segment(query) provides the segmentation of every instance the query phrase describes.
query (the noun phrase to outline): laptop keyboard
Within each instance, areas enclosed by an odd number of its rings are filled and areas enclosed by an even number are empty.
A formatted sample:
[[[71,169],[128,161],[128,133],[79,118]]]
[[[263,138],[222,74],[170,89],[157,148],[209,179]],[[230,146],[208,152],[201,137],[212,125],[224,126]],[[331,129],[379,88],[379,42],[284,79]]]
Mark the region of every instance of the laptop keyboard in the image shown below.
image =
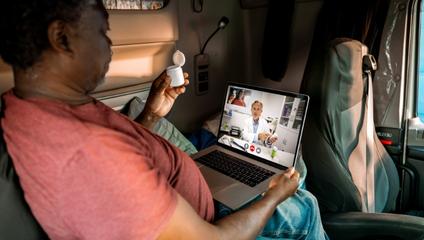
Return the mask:
[[[240,160],[230,155],[218,151],[214,151],[210,153],[195,160],[215,170],[241,182],[251,187],[253,187],[275,174],[274,172],[268,170],[245,161]]]

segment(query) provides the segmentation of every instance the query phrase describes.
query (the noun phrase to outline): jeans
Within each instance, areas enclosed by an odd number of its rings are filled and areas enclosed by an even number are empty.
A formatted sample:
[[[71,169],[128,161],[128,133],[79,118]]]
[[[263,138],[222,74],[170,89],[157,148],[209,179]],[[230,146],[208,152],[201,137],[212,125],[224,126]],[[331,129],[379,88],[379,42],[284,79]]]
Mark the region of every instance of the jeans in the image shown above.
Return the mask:
[[[273,215],[269,220],[257,239],[265,240],[266,239],[296,239],[315,240],[328,239],[322,226],[317,200],[311,193],[300,188],[293,196],[287,199],[277,207]]]
[[[305,186],[304,181],[306,174],[306,168],[301,157],[300,157],[296,168],[300,174],[299,188],[295,194],[280,204],[279,204],[274,213],[265,226],[262,231],[256,239],[260,240],[279,239],[293,239],[316,240],[327,240],[328,238],[322,226],[318,204],[316,198],[311,193],[304,189]],[[216,205],[216,219],[221,218],[231,213],[231,210],[222,204],[217,202]],[[259,197],[253,201],[259,200],[261,198]]]

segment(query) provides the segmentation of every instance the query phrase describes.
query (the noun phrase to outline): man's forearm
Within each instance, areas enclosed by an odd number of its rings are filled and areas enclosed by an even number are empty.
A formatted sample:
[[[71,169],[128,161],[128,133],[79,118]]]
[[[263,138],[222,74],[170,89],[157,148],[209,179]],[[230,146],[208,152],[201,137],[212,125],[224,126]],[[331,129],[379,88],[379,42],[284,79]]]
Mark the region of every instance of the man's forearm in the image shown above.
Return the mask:
[[[146,128],[150,130],[152,130],[160,118],[160,117],[155,114],[151,113],[151,112],[146,110],[146,111],[141,112],[140,115],[134,120],[144,126]]]
[[[244,209],[238,211],[220,220],[215,223],[219,230],[220,235],[220,239],[228,239],[232,240],[237,239],[255,239],[258,235],[274,212],[278,203],[279,202],[266,195],[260,200],[259,200],[250,206]]]
[[[208,239],[224,240],[245,239],[255,239],[264,227],[274,212],[278,204],[282,202],[290,196],[294,194],[298,186],[299,173],[292,168],[274,177],[269,184],[269,188],[264,197],[242,210],[240,210],[211,224],[202,219],[198,214],[184,198],[177,194],[177,206],[167,226],[161,234],[159,239],[192,239],[194,240],[207,238]]]

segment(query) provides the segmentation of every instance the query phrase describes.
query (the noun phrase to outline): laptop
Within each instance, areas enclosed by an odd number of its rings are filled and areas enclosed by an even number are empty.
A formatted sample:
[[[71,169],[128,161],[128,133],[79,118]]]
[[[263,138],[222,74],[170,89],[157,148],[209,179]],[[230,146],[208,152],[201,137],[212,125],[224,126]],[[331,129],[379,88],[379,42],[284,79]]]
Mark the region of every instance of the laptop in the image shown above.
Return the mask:
[[[215,199],[235,211],[267,190],[269,182],[275,174],[279,174],[289,167],[295,166],[305,120],[309,99],[308,95],[262,88],[235,83],[229,83],[227,87],[220,120],[217,144],[198,152],[192,156],[204,177]]]

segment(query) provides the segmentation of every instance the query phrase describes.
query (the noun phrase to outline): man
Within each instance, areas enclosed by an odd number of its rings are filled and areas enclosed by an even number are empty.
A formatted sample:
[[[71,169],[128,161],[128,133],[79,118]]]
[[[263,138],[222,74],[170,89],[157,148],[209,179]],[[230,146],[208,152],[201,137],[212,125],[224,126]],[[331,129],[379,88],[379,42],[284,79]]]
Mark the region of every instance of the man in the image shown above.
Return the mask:
[[[263,103],[257,100],[256,100],[251,104],[251,109],[252,117],[250,117],[245,120],[242,134],[242,138],[247,141],[256,143],[261,144],[267,146],[271,146],[278,139],[275,135],[273,136],[270,132],[269,124],[261,117],[263,110]]]
[[[210,191],[194,162],[184,153],[166,141],[146,129],[151,128],[160,117],[168,113],[178,95],[185,91],[185,87],[169,88],[170,80],[164,73],[154,82],[144,110],[137,119],[144,127],[130,120],[90,97],[89,93],[103,80],[111,58],[111,42],[106,33],[108,29],[108,15],[100,0],[19,0],[4,2],[0,12],[0,30],[4,36],[0,40],[0,56],[13,67],[15,88],[2,96],[5,106],[5,116],[2,120],[5,138],[28,203],[36,218],[51,239],[252,239],[260,233],[275,234],[287,219],[274,218],[265,225],[282,201],[299,201],[294,198],[286,199],[296,191],[299,174],[292,169],[275,178],[262,198],[244,209],[214,222],[214,208]],[[294,234],[306,234],[309,239],[325,238],[314,198],[309,195],[302,202],[307,211],[280,209],[291,213],[295,222],[285,229]]]
[[[245,94],[243,89],[240,89],[237,94],[235,98],[231,101],[231,104],[240,106],[245,107],[246,105],[244,101]]]

